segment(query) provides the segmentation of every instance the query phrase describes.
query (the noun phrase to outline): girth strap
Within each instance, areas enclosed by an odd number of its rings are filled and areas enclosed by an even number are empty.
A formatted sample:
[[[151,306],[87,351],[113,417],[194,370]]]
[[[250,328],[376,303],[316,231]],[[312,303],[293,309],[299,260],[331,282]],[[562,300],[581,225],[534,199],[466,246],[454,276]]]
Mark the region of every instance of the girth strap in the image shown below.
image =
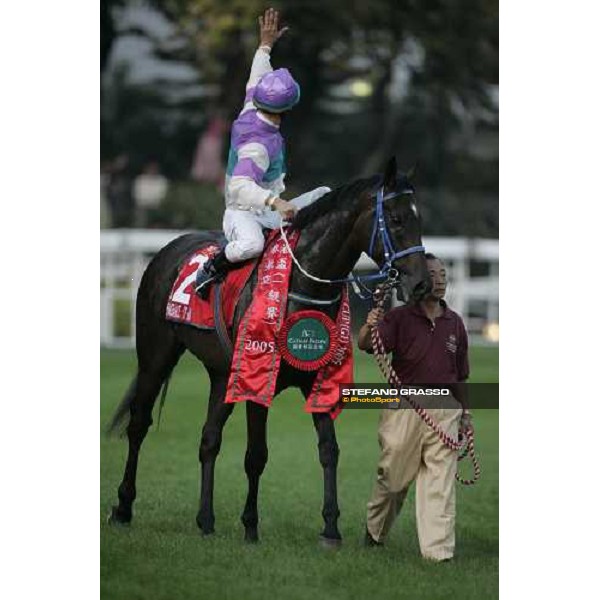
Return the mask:
[[[216,332],[222,347],[224,351],[228,362],[231,362],[233,355],[233,349],[231,340],[228,334],[221,303],[221,292],[222,282],[214,284],[214,303],[213,312]]]

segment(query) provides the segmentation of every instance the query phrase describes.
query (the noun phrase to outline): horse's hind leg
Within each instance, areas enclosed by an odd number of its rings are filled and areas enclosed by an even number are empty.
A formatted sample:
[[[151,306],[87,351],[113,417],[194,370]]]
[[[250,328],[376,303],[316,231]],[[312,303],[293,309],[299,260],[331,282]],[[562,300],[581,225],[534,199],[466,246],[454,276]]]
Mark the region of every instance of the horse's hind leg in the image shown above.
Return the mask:
[[[245,507],[241,519],[245,529],[245,540],[249,542],[258,542],[258,513],[257,502],[260,476],[262,475],[268,459],[268,450],[266,440],[266,427],[268,408],[248,400],[246,404],[247,424],[247,448],[244,465],[248,480],[248,492]]]
[[[214,524],[215,520],[213,502],[214,480],[215,463],[221,446],[223,428],[235,405],[224,403],[227,383],[227,375],[213,371],[209,371],[211,386],[207,418],[203,428],[199,452],[199,459],[201,463],[201,478],[200,501],[199,509],[196,518],[197,525],[205,535],[214,533]]]
[[[319,460],[323,468],[324,478],[324,500],[322,514],[325,524],[321,537],[323,545],[333,547],[341,545],[341,536],[339,532],[337,522],[340,514],[337,497],[337,468],[339,453],[339,448],[336,440],[334,422],[327,413],[314,413],[312,417],[318,437]]]
[[[136,477],[140,447],[152,422],[152,412],[155,401],[163,383],[167,379],[184,350],[172,337],[163,340],[163,347],[146,347],[138,352],[138,373],[128,393],[129,399],[129,422],[127,428],[127,434],[129,446],[124,475],[118,490],[119,505],[113,507],[109,520],[113,523],[128,524],[132,518],[132,506],[136,496]],[[155,353],[151,356],[147,356],[150,350]]]

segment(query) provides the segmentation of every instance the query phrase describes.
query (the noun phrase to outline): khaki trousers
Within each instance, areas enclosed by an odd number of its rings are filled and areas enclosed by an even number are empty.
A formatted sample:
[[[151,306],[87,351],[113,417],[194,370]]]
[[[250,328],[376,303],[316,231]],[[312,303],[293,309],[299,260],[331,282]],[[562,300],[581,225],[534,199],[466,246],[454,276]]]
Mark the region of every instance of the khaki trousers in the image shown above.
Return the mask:
[[[457,453],[443,445],[436,434],[409,408],[395,409],[382,409],[378,432],[381,451],[376,480],[371,498],[367,506],[367,529],[374,540],[382,541],[390,530],[402,506],[411,483],[416,480],[416,516],[419,544],[423,557],[434,560],[450,559],[454,554],[455,542],[455,475],[457,467]],[[461,408],[437,408],[427,410],[434,420],[449,434],[456,438],[461,414]],[[415,398],[424,408],[426,403]]]

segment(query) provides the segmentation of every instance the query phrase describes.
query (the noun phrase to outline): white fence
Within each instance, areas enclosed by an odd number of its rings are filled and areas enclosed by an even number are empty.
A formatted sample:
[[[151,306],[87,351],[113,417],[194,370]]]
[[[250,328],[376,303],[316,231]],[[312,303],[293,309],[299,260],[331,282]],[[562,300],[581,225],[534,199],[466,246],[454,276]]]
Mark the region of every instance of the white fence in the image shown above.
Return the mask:
[[[101,292],[100,339],[102,346],[113,348],[134,347],[135,331],[135,299],[142,274],[151,257],[161,248],[183,232],[167,230],[102,230],[101,235],[101,263],[100,280]],[[473,341],[498,342],[499,247],[498,240],[439,237],[426,237],[422,240],[428,251],[443,259],[449,271],[448,303],[464,317]],[[375,264],[364,254],[357,265],[357,270],[370,269]]]

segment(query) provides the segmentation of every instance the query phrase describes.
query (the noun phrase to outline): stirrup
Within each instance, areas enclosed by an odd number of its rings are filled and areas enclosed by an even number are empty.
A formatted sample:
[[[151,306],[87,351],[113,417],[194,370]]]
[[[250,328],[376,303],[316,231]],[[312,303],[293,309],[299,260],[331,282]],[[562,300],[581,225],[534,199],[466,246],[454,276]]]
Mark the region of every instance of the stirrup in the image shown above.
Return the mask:
[[[216,276],[212,275],[213,276],[210,276],[195,287],[195,293],[199,293],[206,287],[214,281],[216,280]]]
[[[207,273],[203,271],[199,273],[200,277],[197,276],[196,281],[196,285],[194,286],[195,292],[199,296],[204,299],[207,299],[210,287],[210,284],[217,280],[217,273]],[[198,283],[199,278],[202,280]]]

